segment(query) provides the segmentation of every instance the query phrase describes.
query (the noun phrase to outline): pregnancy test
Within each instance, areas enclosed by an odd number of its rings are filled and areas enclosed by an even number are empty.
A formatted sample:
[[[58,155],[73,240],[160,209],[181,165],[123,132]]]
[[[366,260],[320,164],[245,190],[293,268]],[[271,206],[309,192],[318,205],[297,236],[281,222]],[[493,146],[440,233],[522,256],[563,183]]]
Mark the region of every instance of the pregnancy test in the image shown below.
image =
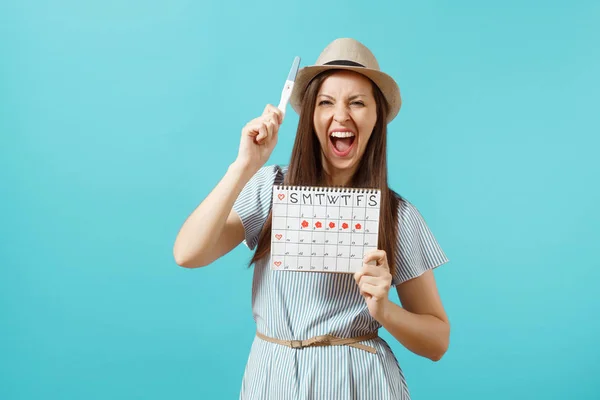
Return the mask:
[[[286,108],[292,93],[295,81],[299,68],[300,61],[300,57],[296,56],[294,60],[288,76],[282,91],[280,102],[278,107],[285,117]]]

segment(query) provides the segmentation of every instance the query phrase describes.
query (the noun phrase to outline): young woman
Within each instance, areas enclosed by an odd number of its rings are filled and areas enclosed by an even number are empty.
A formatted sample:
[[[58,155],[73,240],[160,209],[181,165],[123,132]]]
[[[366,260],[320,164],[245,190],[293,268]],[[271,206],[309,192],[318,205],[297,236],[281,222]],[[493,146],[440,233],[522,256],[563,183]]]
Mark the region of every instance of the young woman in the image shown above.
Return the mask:
[[[448,260],[416,207],[388,187],[386,135],[388,123],[397,115],[401,104],[400,91],[394,80],[381,71],[373,54],[363,44],[351,39],[337,39],[324,50],[314,66],[303,68],[298,75],[290,104],[300,115],[293,152],[288,166],[264,166],[276,144],[282,113],[270,104],[261,115],[243,127],[238,156],[219,183],[183,224],[174,246],[174,256],[179,265],[190,268],[205,266],[226,254],[243,241],[252,250],[256,249],[252,261],[254,268],[252,303],[257,330],[243,378],[240,399],[409,399],[410,395],[401,368],[387,343],[376,334],[381,326],[412,352],[437,362],[446,351],[449,343],[449,322],[438,294],[432,270]],[[381,212],[378,249],[365,255],[362,268],[354,274],[280,271],[270,269],[270,246],[272,186],[281,184],[293,185],[374,188],[381,189]],[[389,300],[389,289],[396,288],[402,308]]]

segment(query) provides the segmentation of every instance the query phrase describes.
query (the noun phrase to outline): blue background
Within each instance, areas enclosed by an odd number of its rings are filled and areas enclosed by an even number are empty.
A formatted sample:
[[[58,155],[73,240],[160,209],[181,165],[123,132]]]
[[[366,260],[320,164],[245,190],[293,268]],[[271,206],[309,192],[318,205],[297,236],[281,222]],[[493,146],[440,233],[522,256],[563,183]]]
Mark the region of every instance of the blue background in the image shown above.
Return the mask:
[[[383,69],[398,79],[405,102],[398,118],[390,125],[389,160],[392,187],[416,205],[452,261],[436,271],[440,292],[452,323],[451,347],[438,364],[412,354],[384,333],[398,356],[414,399],[596,399],[600,397],[599,238],[599,177],[600,3],[592,1],[441,1],[397,2],[333,1],[259,2],[135,1],[61,1],[5,0],[0,3],[0,325],[0,399],[97,399],[236,398],[254,332],[250,300],[252,271],[245,266],[251,254],[243,245],[209,267],[191,270],[176,266],[172,256],[172,244],[184,219],[214,187],[236,156],[241,126],[261,113],[266,103],[276,104],[294,56],[302,56],[302,66],[313,63],[322,49],[336,37],[354,37],[372,48]],[[290,108],[270,163],[288,163],[297,118]]]

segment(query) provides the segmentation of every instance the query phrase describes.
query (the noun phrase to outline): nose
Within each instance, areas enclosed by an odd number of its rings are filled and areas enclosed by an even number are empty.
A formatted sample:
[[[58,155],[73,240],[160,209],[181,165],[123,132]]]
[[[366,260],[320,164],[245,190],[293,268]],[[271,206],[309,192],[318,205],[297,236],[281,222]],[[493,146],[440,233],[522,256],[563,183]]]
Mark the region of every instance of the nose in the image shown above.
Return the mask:
[[[337,123],[342,123],[346,122],[349,118],[349,114],[348,110],[346,106],[343,102],[338,102],[335,107],[333,117],[334,121],[339,122]]]

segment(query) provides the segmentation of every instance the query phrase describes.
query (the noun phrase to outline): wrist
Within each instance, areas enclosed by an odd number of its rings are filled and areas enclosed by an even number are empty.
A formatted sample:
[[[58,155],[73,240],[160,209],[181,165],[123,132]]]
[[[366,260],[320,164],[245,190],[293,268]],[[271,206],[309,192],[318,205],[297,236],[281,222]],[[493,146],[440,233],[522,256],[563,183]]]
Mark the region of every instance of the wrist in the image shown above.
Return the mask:
[[[387,325],[392,318],[394,310],[397,305],[387,298],[383,300],[383,301],[380,307],[380,311],[378,314],[377,318],[376,318],[381,325]]]
[[[245,179],[245,180],[249,180],[256,172],[249,164],[243,161],[237,159],[232,163],[228,166],[228,172],[235,174]]]

